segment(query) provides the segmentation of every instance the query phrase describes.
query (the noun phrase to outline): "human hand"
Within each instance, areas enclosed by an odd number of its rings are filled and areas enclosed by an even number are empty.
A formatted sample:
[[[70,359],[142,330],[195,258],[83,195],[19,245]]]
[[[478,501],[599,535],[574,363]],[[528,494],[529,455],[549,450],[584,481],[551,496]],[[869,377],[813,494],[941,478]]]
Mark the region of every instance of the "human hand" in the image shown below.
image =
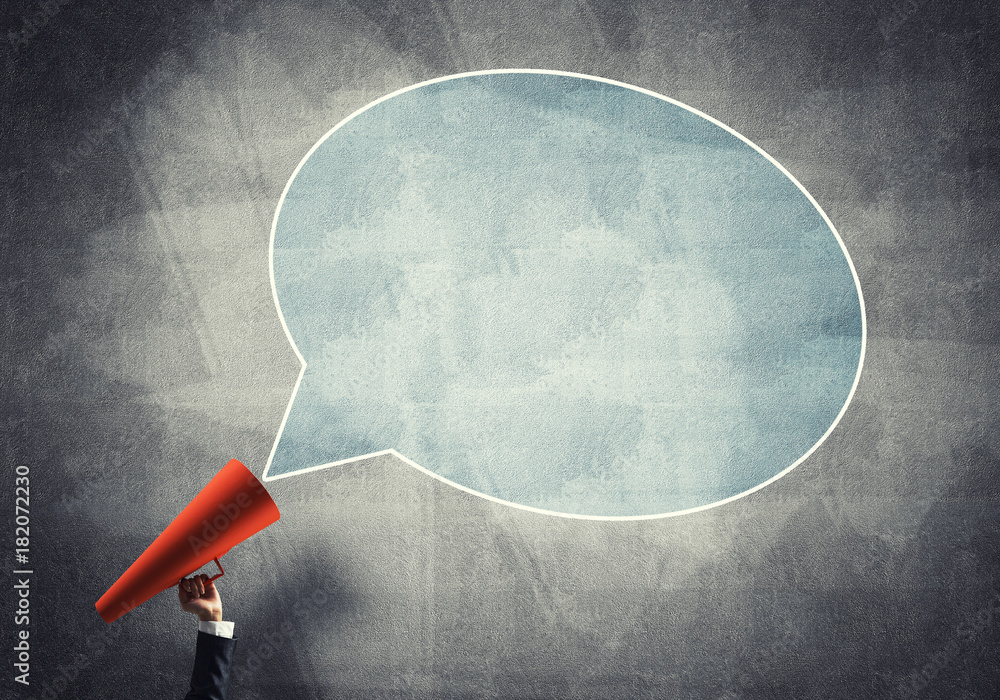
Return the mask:
[[[199,619],[203,621],[222,621],[222,605],[218,590],[207,574],[200,574],[190,578],[182,579],[178,586],[178,595],[182,610],[198,615]]]

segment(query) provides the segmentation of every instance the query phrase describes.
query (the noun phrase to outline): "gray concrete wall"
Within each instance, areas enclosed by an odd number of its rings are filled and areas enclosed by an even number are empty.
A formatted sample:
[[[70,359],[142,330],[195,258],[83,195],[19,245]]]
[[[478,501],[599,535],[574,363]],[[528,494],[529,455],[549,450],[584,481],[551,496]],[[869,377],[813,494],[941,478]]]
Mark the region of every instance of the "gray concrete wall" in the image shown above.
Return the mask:
[[[989,697],[997,677],[998,616],[997,331],[995,12],[976,3],[550,2],[187,2],[168,7],[78,1],[6,5],[3,73],[2,365],[3,481],[12,495],[15,464],[30,465],[32,478],[32,685],[27,690],[4,678],[17,697],[182,697],[193,653],[194,622],[164,593],[108,627],[93,611],[93,603],[211,476],[233,456],[262,472],[299,368],[270,299],[267,247],[274,208],[289,175],[308,148],[341,118],[392,90],[445,74],[493,68],[550,68],[620,80],[672,97],[715,117],[760,145],[802,182],[833,220],[853,257],[868,307],[866,366],[854,400],[834,434],[806,462],[773,485],[729,505],[673,519],[610,523],[558,519],[500,506],[443,485],[388,457],[272,483],[283,520],[230,553],[220,587],[239,640],[231,698],[728,698]],[[5,614],[3,648],[14,638],[12,620]]]

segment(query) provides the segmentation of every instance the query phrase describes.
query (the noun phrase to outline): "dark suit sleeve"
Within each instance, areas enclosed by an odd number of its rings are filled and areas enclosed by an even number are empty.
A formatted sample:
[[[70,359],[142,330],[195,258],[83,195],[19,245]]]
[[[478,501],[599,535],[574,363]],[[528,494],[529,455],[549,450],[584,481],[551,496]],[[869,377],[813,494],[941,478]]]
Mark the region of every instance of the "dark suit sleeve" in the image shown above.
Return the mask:
[[[190,692],[185,696],[185,700],[225,700],[228,686],[230,671],[236,640],[199,631],[197,639],[196,654]]]

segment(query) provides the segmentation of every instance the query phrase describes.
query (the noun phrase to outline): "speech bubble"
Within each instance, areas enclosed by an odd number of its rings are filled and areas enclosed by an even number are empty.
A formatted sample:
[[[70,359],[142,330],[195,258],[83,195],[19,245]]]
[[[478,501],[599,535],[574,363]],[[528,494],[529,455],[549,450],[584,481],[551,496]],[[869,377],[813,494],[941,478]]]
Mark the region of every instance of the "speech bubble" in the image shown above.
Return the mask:
[[[573,517],[640,518],[680,514],[727,502],[780,478],[815,450],[842,417],[860,377],[866,334],[862,294],[853,263],[830,220],[800,184],[770,156],[727,126],[679,102],[630,85],[587,76],[547,71],[492,71],[451,76],[403,89],[362,108],[329,131],[297,166],[279,202],[271,235],[271,274],[276,307],[303,367],[263,476],[270,481],[388,452],[459,488],[517,507]]]

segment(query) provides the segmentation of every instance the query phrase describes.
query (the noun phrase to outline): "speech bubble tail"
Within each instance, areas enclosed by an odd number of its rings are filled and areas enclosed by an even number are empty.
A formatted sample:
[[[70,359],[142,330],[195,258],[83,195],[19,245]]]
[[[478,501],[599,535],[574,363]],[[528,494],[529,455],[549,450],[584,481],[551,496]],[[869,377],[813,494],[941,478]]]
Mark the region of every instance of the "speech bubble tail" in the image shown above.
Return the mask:
[[[262,478],[269,481],[384,454],[391,452],[393,426],[384,420],[365,419],[371,415],[371,408],[349,398],[338,404],[332,404],[322,392],[323,381],[308,369],[304,373],[292,398],[284,421],[276,439]]]

